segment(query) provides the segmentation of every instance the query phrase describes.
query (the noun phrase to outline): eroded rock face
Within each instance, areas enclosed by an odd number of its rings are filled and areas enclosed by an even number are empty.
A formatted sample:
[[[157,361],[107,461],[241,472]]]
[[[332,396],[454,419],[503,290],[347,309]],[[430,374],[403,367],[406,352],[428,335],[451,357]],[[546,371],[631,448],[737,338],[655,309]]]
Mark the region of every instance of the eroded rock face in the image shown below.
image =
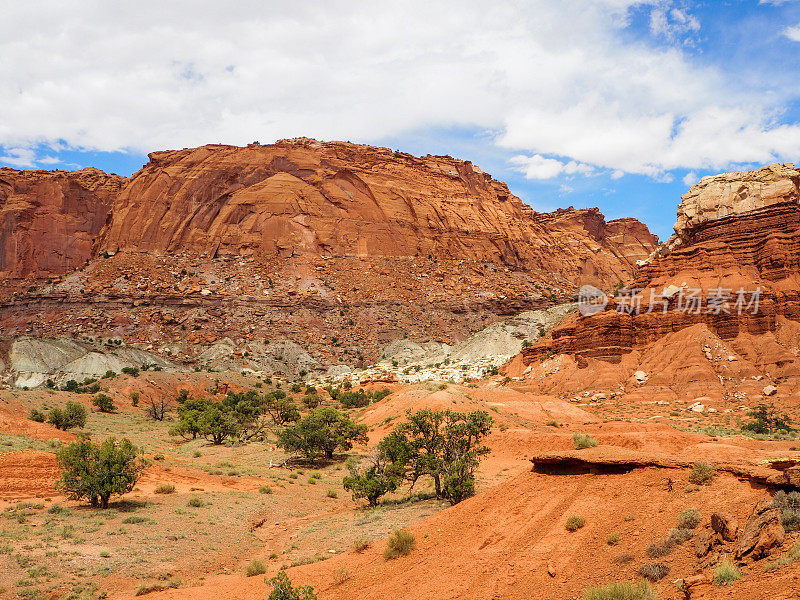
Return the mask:
[[[90,258],[92,246],[125,179],[93,168],[86,168],[76,172],[54,171],[20,171],[8,168],[0,168],[0,280],[29,277],[42,278],[63,274],[83,264]]]
[[[756,560],[767,556],[775,549],[781,546],[784,540],[785,532],[781,522],[781,509],[773,508],[770,500],[764,499],[756,505],[744,526],[739,537],[739,541],[736,551],[736,558],[742,558],[747,556]]]
[[[701,225],[707,222],[747,213],[783,203],[797,204],[800,199],[798,188],[800,174],[791,163],[770,165],[754,171],[726,173],[714,176],[705,177],[682,196],[682,201],[678,208],[677,221],[674,228],[678,237],[685,242],[691,240],[691,234]]]
[[[208,256],[282,257],[315,256],[356,257],[433,255],[440,258],[479,260],[527,270],[547,268],[569,279],[584,277],[610,286],[632,274],[635,261],[647,257],[656,242],[645,226],[632,218],[607,223],[596,209],[582,210],[567,209],[548,214],[535,213],[501,183],[470,163],[445,156],[416,157],[384,148],[300,139],[247,147],[217,146],[151,153],[149,163],[131,179],[119,195],[110,220],[97,245],[99,251],[174,252],[185,251]]]
[[[531,361],[552,353],[564,353],[613,361],[636,348],[657,342],[666,335],[701,323],[723,340],[733,340],[742,335],[774,334],[784,319],[800,321],[800,211],[798,185],[800,174],[789,164],[768,166],[752,172],[731,173],[705,178],[685,195],[679,207],[675,236],[642,265],[628,288],[637,294],[610,298],[604,310],[590,316],[571,318],[553,332],[552,340],[525,350],[525,356]],[[796,353],[791,346],[769,361],[785,365],[793,363]],[[699,310],[692,310],[688,299],[693,293],[699,297]],[[720,299],[720,310],[711,303],[715,295]],[[737,355],[731,354],[727,361],[737,361]],[[741,309],[736,305],[742,290]],[[757,290],[758,303],[751,303]]]

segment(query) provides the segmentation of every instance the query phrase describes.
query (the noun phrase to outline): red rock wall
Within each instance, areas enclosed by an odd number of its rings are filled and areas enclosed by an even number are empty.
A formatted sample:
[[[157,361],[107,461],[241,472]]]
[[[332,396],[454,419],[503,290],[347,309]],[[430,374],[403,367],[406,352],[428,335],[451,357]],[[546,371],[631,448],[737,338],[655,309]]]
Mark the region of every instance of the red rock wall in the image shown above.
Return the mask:
[[[111,206],[125,179],[90,167],[76,172],[52,171],[19,171],[8,168],[0,168],[0,280],[29,277],[46,277],[63,274],[83,264],[90,257],[93,242],[105,222]]]
[[[653,249],[656,241],[645,226],[631,218],[607,223],[597,210],[562,210],[551,214],[536,213],[509,192],[508,188],[468,162],[445,157],[428,156],[420,158],[382,148],[302,139],[249,147],[207,146],[195,149],[152,153],[148,164],[123,188],[96,249],[109,251],[190,252],[207,256],[297,257],[302,256],[433,256],[491,262],[523,270],[546,270],[572,281],[588,278],[599,285],[612,285],[631,276],[635,261],[645,258]]]

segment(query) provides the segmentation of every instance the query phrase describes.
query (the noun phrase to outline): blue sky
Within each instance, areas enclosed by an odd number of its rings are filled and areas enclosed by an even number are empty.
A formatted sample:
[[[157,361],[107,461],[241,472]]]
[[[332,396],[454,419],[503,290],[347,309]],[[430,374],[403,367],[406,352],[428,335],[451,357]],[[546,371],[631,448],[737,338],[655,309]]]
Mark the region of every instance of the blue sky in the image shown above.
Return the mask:
[[[0,164],[17,168],[79,168],[87,165],[129,176],[145,162],[148,151],[220,142],[235,144],[302,136],[384,145],[416,154],[448,154],[473,161],[538,210],[598,206],[608,218],[637,216],[664,240],[670,233],[680,195],[703,175],[800,158],[800,1],[685,2],[678,0],[559,0],[441,2],[309,2],[289,7],[287,3],[246,1],[224,7],[204,2],[141,3],[129,8],[98,1],[12,3],[0,0],[4,16],[0,29]]]

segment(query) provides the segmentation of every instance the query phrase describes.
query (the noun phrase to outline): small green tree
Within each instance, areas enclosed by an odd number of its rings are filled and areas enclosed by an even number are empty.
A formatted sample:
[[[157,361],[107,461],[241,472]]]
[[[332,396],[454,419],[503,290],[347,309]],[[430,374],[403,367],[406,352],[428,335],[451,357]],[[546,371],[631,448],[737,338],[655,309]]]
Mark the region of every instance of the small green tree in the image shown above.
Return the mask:
[[[397,433],[406,438],[410,449],[409,471],[408,476],[413,484],[421,477],[426,475],[432,477],[437,497],[448,499],[453,505],[474,494],[474,473],[481,457],[489,452],[489,448],[479,443],[490,431],[494,420],[484,411],[462,413],[449,410],[441,411],[424,409],[414,413],[408,412],[408,422],[398,426]]]
[[[54,408],[49,411],[48,416],[48,421],[57,428],[61,430],[66,430],[77,427],[81,428],[85,426],[87,418],[87,412],[84,406],[75,402],[68,401],[65,405],[64,409]]]
[[[219,403],[213,403],[208,406],[199,417],[197,423],[200,433],[215,445],[220,445],[228,438],[237,435],[240,430],[240,426],[231,409]]]
[[[209,401],[202,399],[189,398],[182,403],[178,409],[179,420],[177,424],[170,428],[169,433],[171,435],[184,437],[186,439],[195,439],[201,434],[201,430],[199,422],[202,415],[209,405]]]
[[[330,460],[337,449],[348,450],[352,448],[355,443],[364,443],[368,442],[366,425],[358,425],[346,414],[329,407],[319,407],[308,414],[296,423],[282,430],[279,434],[279,445],[290,452],[300,452],[312,461],[321,455]]]
[[[387,493],[395,491],[403,482],[407,460],[407,451],[402,458],[394,452],[395,448],[394,443],[398,438],[391,434],[372,450],[369,456],[360,461],[354,458],[349,459],[347,465],[350,475],[343,478],[343,485],[344,489],[352,492],[353,499],[365,498],[371,506],[377,506],[379,498]]]
[[[92,399],[93,405],[98,408],[99,411],[109,413],[116,409],[112,398],[105,394],[99,394]]]
[[[272,578],[265,578],[266,583],[272,587],[272,591],[268,597],[268,600],[317,600],[313,587],[308,585],[300,586],[296,588],[292,586],[292,583],[285,571],[281,570],[278,575]]]
[[[270,415],[275,425],[282,426],[292,422],[297,422],[300,418],[300,414],[298,409],[294,402],[281,390],[274,390],[266,395],[264,399],[266,412]]]
[[[79,500],[86,499],[93,506],[107,507],[110,497],[115,494],[121,495],[132,490],[135,485],[144,466],[138,455],[138,449],[127,439],[123,439],[118,443],[115,438],[108,438],[101,444],[94,444],[86,436],[81,436],[78,440],[62,448],[57,455],[58,464],[63,471],[61,477],[57,483],[57,488],[64,491],[69,498]]]
[[[791,418],[785,413],[781,413],[779,409],[773,404],[762,404],[757,406],[751,411],[746,414],[754,420],[743,425],[741,429],[760,434],[772,434],[782,430],[789,432],[796,430],[791,426]]]

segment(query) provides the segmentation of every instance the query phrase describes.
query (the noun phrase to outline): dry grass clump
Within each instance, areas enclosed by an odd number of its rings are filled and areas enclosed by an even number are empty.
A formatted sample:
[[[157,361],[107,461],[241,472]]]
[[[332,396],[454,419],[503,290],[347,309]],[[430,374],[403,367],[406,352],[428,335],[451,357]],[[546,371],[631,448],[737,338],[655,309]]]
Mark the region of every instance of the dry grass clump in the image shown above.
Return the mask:
[[[587,448],[596,447],[598,444],[598,442],[588,434],[579,432],[575,432],[572,437],[573,441],[574,448],[579,450]]]
[[[678,517],[678,528],[683,529],[688,529],[693,530],[701,523],[701,513],[695,508],[683,510]]]
[[[266,565],[262,561],[255,559],[248,564],[245,569],[245,576],[250,577],[265,574],[267,570]]]
[[[176,489],[173,484],[161,484],[155,488],[154,492],[157,494],[170,494],[175,493]]]
[[[661,563],[650,563],[640,566],[637,572],[640,576],[652,582],[658,582],[669,574],[670,570],[670,567]]]
[[[413,534],[406,530],[402,529],[394,532],[387,541],[387,546],[384,552],[384,559],[389,560],[394,559],[408,554],[416,547],[416,542]]]
[[[730,559],[726,557],[719,562],[715,568],[714,573],[714,583],[718,585],[731,585],[741,577],[741,571]]]
[[[658,600],[658,595],[647,580],[643,580],[635,584],[630,582],[614,583],[604,586],[587,589],[584,593],[583,600]]]

